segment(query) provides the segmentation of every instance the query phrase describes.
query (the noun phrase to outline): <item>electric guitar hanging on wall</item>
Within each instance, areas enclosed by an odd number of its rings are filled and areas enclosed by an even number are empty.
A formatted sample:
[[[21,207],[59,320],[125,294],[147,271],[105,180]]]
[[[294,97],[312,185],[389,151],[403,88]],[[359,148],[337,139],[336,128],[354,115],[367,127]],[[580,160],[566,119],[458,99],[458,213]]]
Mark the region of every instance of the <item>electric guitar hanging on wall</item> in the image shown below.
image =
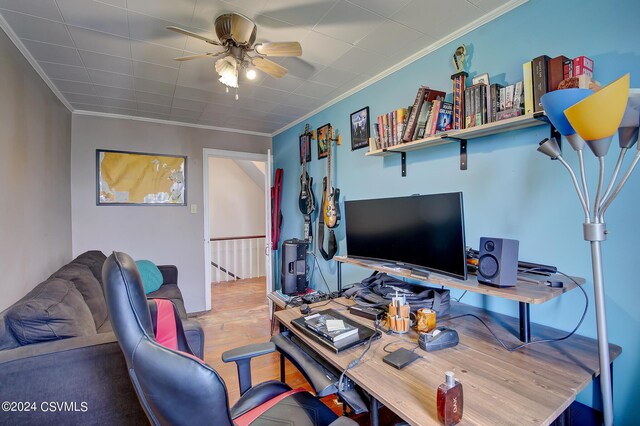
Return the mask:
[[[329,228],[334,228],[338,226],[340,222],[340,212],[338,202],[340,191],[338,188],[334,188],[332,182],[332,151],[331,147],[334,140],[340,143],[341,137],[334,138],[332,127],[327,136],[328,172],[323,181],[323,212],[325,225]]]
[[[309,177],[306,166],[307,166],[308,144],[310,147],[310,141],[312,138],[312,134],[309,129],[309,125],[307,124],[304,132],[300,138],[301,142],[302,170],[300,181],[299,208],[303,215],[309,215],[315,210],[315,199],[312,190],[313,178]]]

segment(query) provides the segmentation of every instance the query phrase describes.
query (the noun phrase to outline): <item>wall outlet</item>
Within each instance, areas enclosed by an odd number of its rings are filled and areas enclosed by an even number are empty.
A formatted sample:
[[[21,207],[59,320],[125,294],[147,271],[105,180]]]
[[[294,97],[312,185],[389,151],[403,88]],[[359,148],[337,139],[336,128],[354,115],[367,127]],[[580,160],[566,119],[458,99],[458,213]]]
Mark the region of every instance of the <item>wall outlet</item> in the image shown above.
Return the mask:
[[[190,210],[192,214],[196,214],[198,212],[198,208],[197,204],[191,204],[190,206]]]

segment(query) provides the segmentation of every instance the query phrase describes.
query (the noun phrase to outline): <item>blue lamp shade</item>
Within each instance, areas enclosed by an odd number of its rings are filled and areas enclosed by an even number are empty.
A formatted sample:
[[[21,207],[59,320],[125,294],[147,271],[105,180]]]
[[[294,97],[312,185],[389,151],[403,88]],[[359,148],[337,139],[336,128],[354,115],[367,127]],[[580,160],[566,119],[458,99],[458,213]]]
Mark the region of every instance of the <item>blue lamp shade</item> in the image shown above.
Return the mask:
[[[568,108],[592,94],[593,90],[587,89],[572,88],[557,90],[547,93],[541,97],[541,102],[544,109],[545,113],[549,118],[551,122],[563,136],[569,136],[576,133],[563,112]]]

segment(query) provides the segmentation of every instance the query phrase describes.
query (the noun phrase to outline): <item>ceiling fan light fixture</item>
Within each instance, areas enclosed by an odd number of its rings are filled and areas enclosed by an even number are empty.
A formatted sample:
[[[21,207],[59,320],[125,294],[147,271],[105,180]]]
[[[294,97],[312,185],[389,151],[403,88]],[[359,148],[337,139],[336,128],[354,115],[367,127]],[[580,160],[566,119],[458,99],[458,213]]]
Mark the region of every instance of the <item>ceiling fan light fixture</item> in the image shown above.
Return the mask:
[[[255,70],[251,68],[249,68],[248,70],[247,68],[246,75],[247,79],[252,80],[253,80],[256,78],[257,74]]]
[[[238,88],[238,66],[237,62],[234,58],[228,57],[219,59],[215,65],[216,72],[220,75],[219,81],[229,87]]]

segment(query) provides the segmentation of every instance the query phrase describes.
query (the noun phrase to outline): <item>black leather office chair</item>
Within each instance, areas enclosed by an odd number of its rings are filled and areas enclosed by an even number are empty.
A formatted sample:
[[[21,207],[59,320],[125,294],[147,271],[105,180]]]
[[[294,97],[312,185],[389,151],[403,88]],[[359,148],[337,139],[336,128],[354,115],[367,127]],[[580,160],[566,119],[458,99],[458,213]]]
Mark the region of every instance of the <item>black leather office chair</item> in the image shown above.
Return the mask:
[[[249,364],[252,357],[275,351],[274,345],[270,343],[251,345],[225,352],[222,360],[237,362],[240,382],[241,399],[230,409],[225,383],[215,370],[193,355],[190,351],[182,333],[179,316],[171,313],[172,302],[166,301],[147,301],[135,262],[127,254],[115,252],[106,261],[102,271],[107,303],[113,328],[125,357],[131,380],[143,408],[153,425],[246,425],[273,424],[318,425],[350,425],[356,423],[346,417],[339,417],[318,399],[302,389],[293,390],[287,385],[278,381],[270,381],[251,387],[250,369]]]

